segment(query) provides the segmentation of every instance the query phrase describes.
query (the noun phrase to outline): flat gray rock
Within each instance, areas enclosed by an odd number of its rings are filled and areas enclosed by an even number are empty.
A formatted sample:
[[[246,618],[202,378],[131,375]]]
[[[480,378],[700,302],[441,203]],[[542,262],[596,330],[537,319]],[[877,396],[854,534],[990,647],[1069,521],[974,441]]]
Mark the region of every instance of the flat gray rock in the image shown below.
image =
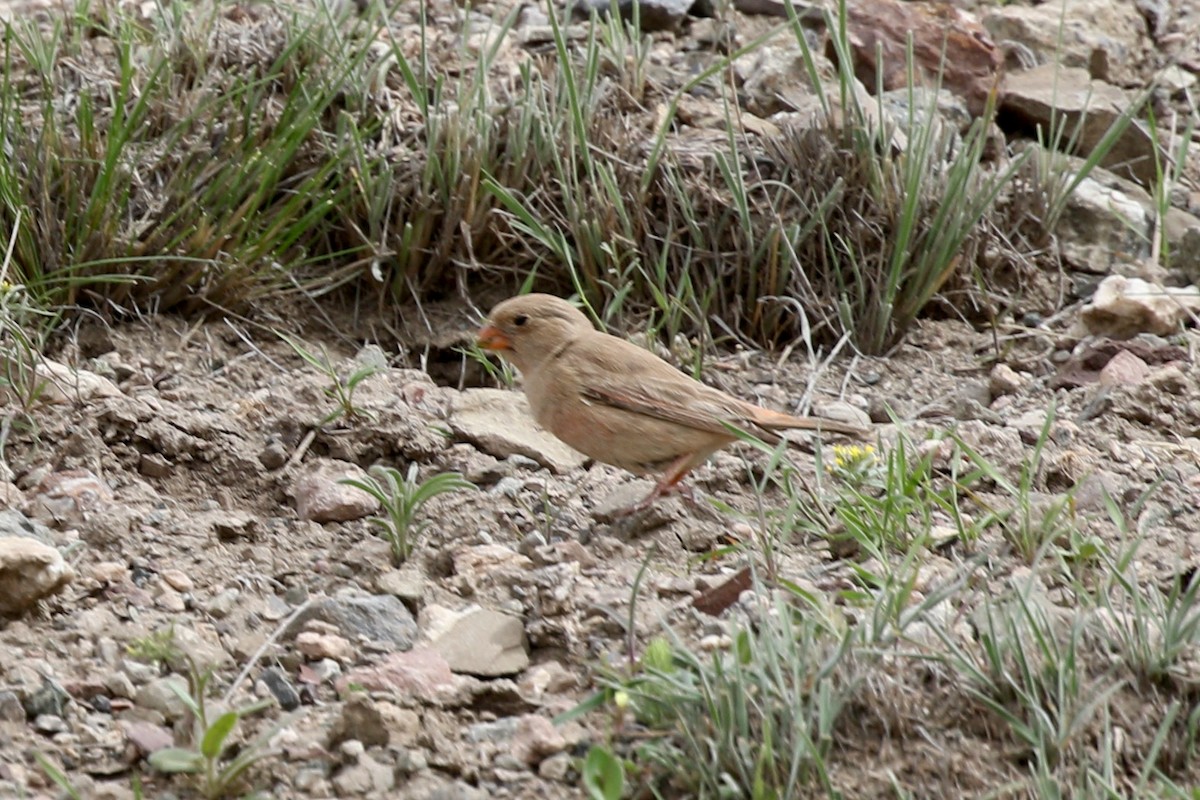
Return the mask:
[[[364,638],[373,642],[392,645],[396,651],[409,650],[418,634],[418,627],[407,607],[393,595],[364,595],[333,596],[314,604],[297,617],[289,627],[289,633],[293,635],[302,630],[308,621],[316,619],[334,626],[346,638],[352,640]]]

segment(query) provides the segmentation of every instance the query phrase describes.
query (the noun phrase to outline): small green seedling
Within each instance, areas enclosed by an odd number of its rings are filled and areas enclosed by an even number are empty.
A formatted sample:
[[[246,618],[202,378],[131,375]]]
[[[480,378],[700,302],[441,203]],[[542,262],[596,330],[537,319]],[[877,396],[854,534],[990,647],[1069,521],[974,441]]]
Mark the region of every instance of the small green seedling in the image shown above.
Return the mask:
[[[434,496],[477,487],[457,472],[440,473],[424,481],[418,481],[418,466],[413,462],[404,477],[395,467],[376,465],[369,470],[367,481],[345,479],[339,482],[359,489],[379,500],[387,516],[370,518],[369,522],[379,528],[390,545],[394,561],[398,564],[406,561],[412,552],[416,536],[428,525],[428,521],[415,522],[422,506]]]
[[[367,364],[358,368],[348,377],[343,379],[334,366],[324,346],[319,356],[306,348],[296,339],[277,331],[276,334],[282,339],[305,361],[331,380],[331,385],[324,390],[326,395],[335,400],[337,406],[317,423],[317,427],[322,427],[341,418],[351,421],[369,417],[369,413],[355,406],[353,402],[354,393],[361,382],[378,372],[378,367],[372,364]]]

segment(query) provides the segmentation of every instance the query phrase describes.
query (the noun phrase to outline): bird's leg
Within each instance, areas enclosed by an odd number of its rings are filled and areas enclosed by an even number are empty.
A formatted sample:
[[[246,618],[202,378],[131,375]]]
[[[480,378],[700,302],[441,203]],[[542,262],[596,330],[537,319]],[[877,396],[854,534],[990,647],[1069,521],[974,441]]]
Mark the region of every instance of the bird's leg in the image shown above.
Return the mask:
[[[659,498],[674,493],[679,493],[692,503],[696,502],[692,487],[680,483],[691,469],[693,465],[694,454],[689,453],[681,456],[672,462],[654,488],[645,498],[621,512],[620,516],[627,516],[647,509]]]

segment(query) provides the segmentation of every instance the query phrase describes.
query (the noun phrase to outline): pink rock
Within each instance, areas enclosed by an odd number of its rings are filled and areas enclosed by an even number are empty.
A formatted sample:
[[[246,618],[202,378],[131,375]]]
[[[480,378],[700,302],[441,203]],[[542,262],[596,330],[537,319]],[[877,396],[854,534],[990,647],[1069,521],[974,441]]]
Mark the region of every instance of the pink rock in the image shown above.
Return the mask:
[[[379,510],[379,503],[374,497],[359,489],[339,482],[347,478],[363,481],[367,480],[366,472],[352,463],[336,461],[323,461],[317,463],[298,479],[291,489],[299,516],[303,519],[318,522],[342,522],[363,518]]]
[[[1129,351],[1121,350],[1101,370],[1099,376],[1099,383],[1103,386],[1133,385],[1141,382],[1150,373],[1150,368],[1144,360]]]
[[[547,757],[564,750],[569,744],[549,719],[535,714],[530,714],[520,717],[513,736],[512,745],[512,755],[529,766],[535,765]]]
[[[133,745],[140,755],[144,756],[174,745],[173,734],[166,728],[146,721],[121,719],[119,723],[129,743]]]
[[[446,660],[435,650],[428,648],[415,648],[411,651],[389,654],[380,664],[353,669],[337,682],[338,694],[344,694],[350,686],[355,685],[374,691],[390,691],[406,697],[413,697],[426,702],[436,702],[457,691],[462,679],[452,673]]]

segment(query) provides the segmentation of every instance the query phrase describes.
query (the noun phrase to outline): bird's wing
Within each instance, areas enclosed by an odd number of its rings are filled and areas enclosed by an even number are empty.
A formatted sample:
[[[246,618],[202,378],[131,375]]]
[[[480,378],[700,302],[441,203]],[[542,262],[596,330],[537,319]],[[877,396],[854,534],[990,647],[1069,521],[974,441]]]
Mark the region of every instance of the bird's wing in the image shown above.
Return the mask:
[[[788,428],[813,430],[861,437],[867,432],[854,425],[822,418],[798,417],[764,408],[741,400],[691,378],[651,353],[626,341],[597,332],[580,341],[575,354],[579,393],[585,401],[603,403],[616,408],[715,434],[729,435],[728,424],[743,429],[770,443],[778,442],[780,437],[774,431]]]
[[[599,346],[579,348],[577,363],[580,395],[588,402],[601,403],[629,412],[724,436],[730,435],[725,423],[748,429],[773,441],[774,436],[756,424],[741,401],[691,378],[636,345],[605,336]]]

